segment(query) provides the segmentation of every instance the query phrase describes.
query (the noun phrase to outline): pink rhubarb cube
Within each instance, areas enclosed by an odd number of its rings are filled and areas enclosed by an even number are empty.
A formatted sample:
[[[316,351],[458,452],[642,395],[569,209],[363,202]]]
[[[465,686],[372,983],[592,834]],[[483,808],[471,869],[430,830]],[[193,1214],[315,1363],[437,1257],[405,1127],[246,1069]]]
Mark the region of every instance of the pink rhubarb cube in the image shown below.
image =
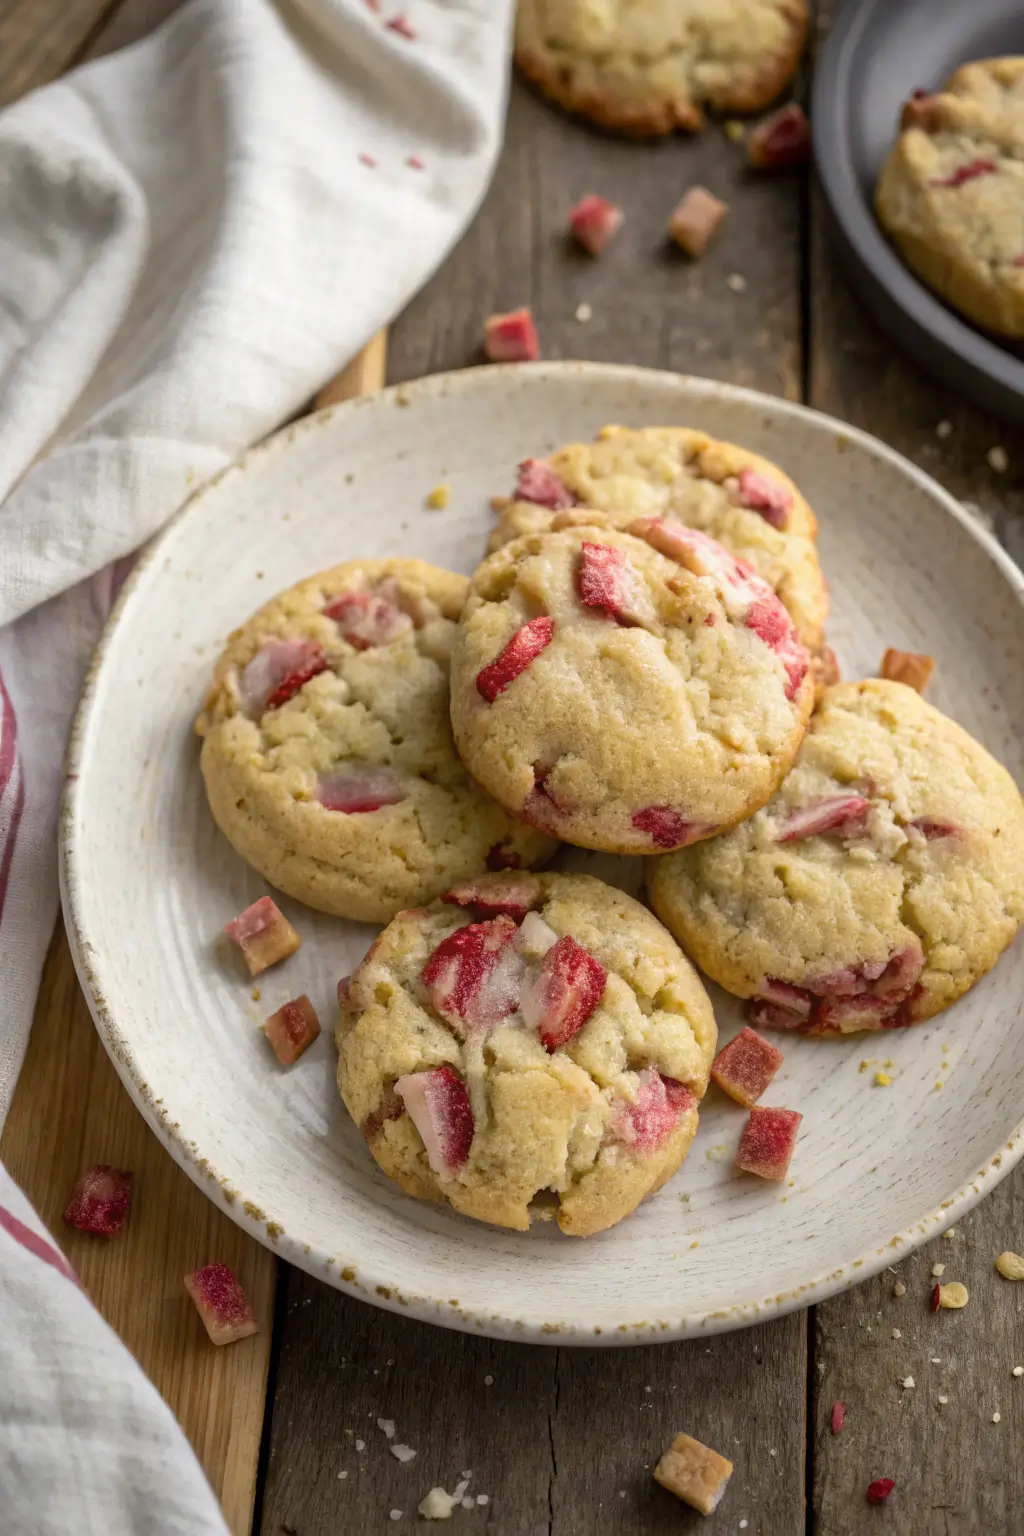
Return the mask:
[[[271,898],[265,895],[225,926],[224,932],[240,948],[251,976],[256,976],[266,969],[293,954],[301,945],[301,938]]]
[[[112,1235],[120,1230],[127,1216],[131,1201],[133,1176],[131,1172],[116,1169],[107,1165],[96,1165],[77,1182],[64,1215],[64,1222],[81,1231],[99,1235]]]
[[[221,1263],[213,1263],[184,1276],[185,1288],[195,1305],[212,1342],[218,1346],[230,1343],[258,1332],[258,1325],[248,1299],[241,1285],[229,1267]]]
[[[539,342],[535,324],[530,310],[526,306],[514,311],[489,316],[485,323],[484,351],[489,360],[499,362],[535,361],[540,357]]]
[[[774,170],[806,165],[810,159],[811,149],[810,127],[805,113],[798,103],[789,103],[764,120],[752,131],[747,140],[747,151],[750,165],[756,169]]]
[[[800,1113],[785,1109],[754,1106],[740,1141],[736,1159],[736,1168],[767,1180],[781,1181],[787,1174],[799,1126],[803,1117]]]
[[[752,1029],[747,1026],[716,1056],[711,1069],[711,1077],[729,1097],[748,1108],[752,1107],[762,1095],[776,1074],[784,1059],[782,1053]]]
[[[291,1065],[298,1059],[320,1034],[321,1026],[315,1009],[307,996],[303,994],[286,1003],[264,1022],[263,1031],[280,1062],[285,1065]]]
[[[607,199],[594,194],[587,194],[570,210],[569,223],[573,235],[588,253],[595,257],[600,255],[621,227],[624,215],[622,209]]]

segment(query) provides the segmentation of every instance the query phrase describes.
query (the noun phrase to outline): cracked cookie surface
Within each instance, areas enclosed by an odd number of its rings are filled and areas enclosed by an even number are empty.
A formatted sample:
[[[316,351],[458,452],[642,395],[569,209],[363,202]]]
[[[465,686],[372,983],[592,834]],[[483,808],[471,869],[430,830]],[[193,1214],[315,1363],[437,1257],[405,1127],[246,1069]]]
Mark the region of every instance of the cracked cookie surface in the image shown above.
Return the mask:
[[[632,853],[682,846],[748,816],[770,796],[793,760],[814,698],[808,656],[779,600],[758,575],[704,534],[653,517],[634,524],[644,537],[605,528],[576,527],[523,537],[501,547],[473,575],[452,658],[452,717],[458,750],[475,776],[509,810],[566,841],[609,852]]]
[[[903,684],[874,680],[830,688],[812,721],[796,763],[773,800],[748,821],[715,841],[647,862],[647,884],[654,909],[708,976],[739,996],[752,999],[751,1018],[762,1025],[819,1034],[899,1027],[926,1019],[953,1003],[993,966],[1024,920],[1024,803],[1009,774],[967,733]]]
[[[516,26],[515,59],[525,74],[558,104],[612,130],[640,136],[666,134],[678,128],[692,130],[702,126],[705,105],[719,111],[756,112],[768,105],[791,79],[802,53],[808,30],[807,0],[520,0]]]
[[[616,1224],[677,1171],[692,1142],[718,1036],[711,1005],[695,970],[660,923],[638,902],[590,876],[519,872],[467,881],[427,909],[398,913],[340,991],[338,1086],[343,1099],[381,1168],[411,1196],[447,1203],[466,1216],[520,1230],[552,1215],[564,1232],[585,1236]]]
[[[274,598],[229,638],[196,730],[203,738],[201,767],[213,816],[238,853],[277,888],[317,909],[361,921],[386,921],[403,907],[431,900],[451,882],[491,869],[529,864],[551,855],[554,841],[513,819],[473,781],[454,750],[448,708],[450,654],[467,579],[417,560],[352,561],[313,576]]]
[[[899,136],[883,167],[876,191],[876,215],[912,270],[950,304],[984,329],[1008,338],[1024,339],[1024,57],[983,60],[958,68],[943,92],[917,93],[904,106]]]

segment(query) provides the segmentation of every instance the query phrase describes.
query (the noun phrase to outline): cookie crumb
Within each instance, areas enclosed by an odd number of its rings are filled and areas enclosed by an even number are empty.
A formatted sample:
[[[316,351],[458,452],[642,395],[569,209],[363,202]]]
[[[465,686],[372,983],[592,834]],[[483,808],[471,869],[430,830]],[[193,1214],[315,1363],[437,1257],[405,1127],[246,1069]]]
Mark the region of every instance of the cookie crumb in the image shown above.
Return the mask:
[[[355,1448],[358,1452],[362,1452],[365,1448],[365,1441],[359,1438],[357,1438],[354,1443]]]
[[[493,1384],[494,1380],[494,1376],[489,1374],[484,1376],[484,1382],[485,1386],[489,1386]]]
[[[916,1384],[913,1376],[908,1376],[903,1379],[901,1383],[904,1389],[913,1389]]]
[[[995,1269],[1007,1280],[1024,1280],[1024,1257],[1010,1251],[1005,1251],[996,1258]]]
[[[954,1226],[945,1231],[942,1235],[945,1239],[950,1240],[954,1239],[957,1234],[957,1230]]]
[[[259,1001],[261,998],[261,988],[257,986],[252,987],[251,996],[254,1001]]]
[[[902,1338],[902,1334],[900,1328],[892,1328],[892,1337],[894,1340],[898,1340]]]
[[[395,1422],[388,1419],[378,1418],[376,1421],[378,1427],[384,1434],[389,1441],[394,1437],[396,1430]]]
[[[348,1476],[348,1470],[340,1470],[337,1475],[338,1480],[345,1480]]]
[[[742,142],[745,136],[745,131],[744,124],[740,121],[736,119],[724,120],[723,126],[723,130],[727,138],[736,143]],[[745,1520],[740,1524],[746,1525]]]
[[[945,1285],[937,1285],[933,1292],[933,1309],[961,1309],[967,1305],[969,1296],[966,1286],[959,1282],[952,1282]]]
[[[942,1277],[945,1271],[945,1265],[937,1262],[932,1265],[931,1270],[931,1275],[936,1278]]]
[[[892,1079],[890,1075],[882,1071],[875,1072],[873,1081],[876,1086],[887,1087],[892,1085]]]
[[[938,1395],[937,1401],[939,1405],[944,1405],[948,1404],[949,1400],[948,1396],[944,1395]]]
[[[1019,1377],[1024,1376],[1024,1367],[1018,1365],[1013,1368],[1012,1373],[1013,1377]]]
[[[431,510],[442,510],[448,506],[450,494],[450,486],[442,482],[432,489],[425,498],[425,506]]]
[[[439,1486],[431,1489],[421,1501],[418,1507],[418,1512],[424,1519],[433,1520],[450,1519],[456,1500]]]
[[[906,1286],[901,1281],[897,1281],[893,1287],[893,1295],[898,1298],[903,1297],[906,1293]]]
[[[400,1462],[404,1464],[409,1462],[416,1457],[417,1452],[405,1444],[397,1443],[389,1446],[390,1451],[396,1458]]]
[[[403,1510],[392,1508],[389,1513],[389,1517],[393,1522],[397,1522],[403,1518]]]
[[[489,1502],[489,1495],[485,1494],[478,1494],[476,1497],[476,1502],[478,1506],[486,1506]]]
[[[946,439],[952,434],[953,428],[953,424],[947,420],[942,420],[936,425],[935,430],[937,436],[941,439]]]
[[[941,1357],[930,1357],[930,1363],[935,1364],[941,1364]]]
[[[997,445],[989,449],[986,457],[989,465],[996,472],[1002,474],[1006,472],[1009,466],[1008,454],[1003,446]]]
[[[475,1501],[473,1497],[468,1495],[462,1499],[461,1503],[463,1508],[467,1510],[471,1510],[475,1508]]]
[[[593,310],[591,305],[584,301],[579,304],[575,311],[575,318],[579,323],[584,324],[590,321],[593,314]]]
[[[993,1413],[991,1421],[993,1424],[997,1424],[1001,1422],[1001,1415],[998,1411]]]
[[[731,273],[726,278],[726,283],[730,290],[736,293],[742,293],[746,291],[747,287],[747,281],[740,273]]]

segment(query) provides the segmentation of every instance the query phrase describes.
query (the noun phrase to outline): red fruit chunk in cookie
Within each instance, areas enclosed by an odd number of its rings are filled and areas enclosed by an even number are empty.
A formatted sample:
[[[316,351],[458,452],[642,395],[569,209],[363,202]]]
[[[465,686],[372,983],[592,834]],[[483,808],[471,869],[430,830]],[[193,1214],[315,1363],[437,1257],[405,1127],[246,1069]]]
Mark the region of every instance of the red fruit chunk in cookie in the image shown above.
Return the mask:
[[[669,236],[683,252],[693,258],[701,256],[707,248],[728,213],[728,205],[701,186],[694,186],[687,191],[672,213],[668,227]]]
[[[317,1013],[307,995],[303,994],[287,1002],[266,1020],[261,1028],[282,1065],[291,1065],[298,1059],[320,1034],[321,1028]]]
[[[257,1333],[258,1326],[250,1303],[241,1285],[229,1267],[220,1263],[213,1263],[184,1276],[185,1288],[195,1305],[211,1340],[216,1345],[224,1345]]]
[[[301,938],[271,898],[265,895],[223,928],[225,933],[241,950],[251,976],[255,976],[294,953],[301,945]]]
[[[407,790],[400,776],[387,765],[354,764],[340,767],[320,776],[318,780],[316,798],[327,811],[350,814],[363,814],[400,803],[408,798]]]
[[[441,900],[462,907],[471,907],[480,918],[490,918],[504,913],[519,921],[542,901],[542,893],[537,881],[528,875],[497,881],[467,881],[454,886],[442,895]]]
[[[566,808],[557,801],[547,785],[547,777],[551,770],[549,766],[534,764],[534,788],[527,796],[520,808],[520,818],[537,829],[553,835],[559,835],[560,817],[566,813]]]
[[[791,102],[763,121],[747,136],[748,162],[756,169],[776,170],[807,164],[810,158],[811,144],[809,123],[801,106]]]
[[[578,242],[593,256],[599,256],[619,230],[624,218],[622,209],[608,200],[595,194],[590,194],[583,197],[571,210],[569,216],[570,229]]]
[[[752,1024],[760,1028],[768,1028],[790,1030],[800,1030],[806,1028],[808,1021],[807,1017],[786,1007],[756,998],[749,1001],[746,1008],[746,1015]]]
[[[337,623],[345,640],[357,650],[364,650],[389,643],[414,628],[412,618],[387,596],[382,595],[379,591],[354,590],[339,594],[321,610],[324,616]]]
[[[501,915],[490,921],[472,924],[456,930],[438,945],[423,968],[422,981],[430,993],[434,1007],[461,1034],[487,1030],[494,1027],[519,1007],[525,967],[515,948],[517,925],[509,916]]]
[[[939,96],[919,88],[904,104],[901,113],[901,129],[919,128],[926,132],[935,132],[941,128],[944,115]]]
[[[923,691],[933,672],[935,664],[932,656],[922,653],[911,653],[889,647],[884,654],[879,676],[885,679],[900,682],[915,689],[919,694]]]
[[[757,511],[767,522],[780,529],[785,527],[789,510],[792,504],[792,495],[785,485],[758,471],[746,467],[738,476],[738,493],[741,504],[746,508]]]
[[[948,176],[931,178],[930,185],[939,187],[957,188],[970,181],[996,172],[998,168],[996,161],[986,158],[978,158],[959,167]]]
[[[909,995],[916,987],[924,966],[924,954],[920,942],[916,940],[894,953],[884,968],[872,981],[871,991],[890,1002],[895,1002]]]
[[[716,1056],[711,1069],[711,1077],[728,1096],[749,1109],[762,1096],[784,1060],[782,1053],[747,1026]]]
[[[424,1144],[430,1166],[439,1177],[450,1177],[457,1173],[468,1159],[474,1132],[474,1119],[465,1084],[451,1065],[445,1064],[432,1070],[400,1076],[395,1082],[394,1091],[400,1097]]]
[[[831,1413],[831,1430],[833,1435],[838,1435],[841,1431],[844,1425],[845,1417],[845,1405],[841,1402],[837,1401],[833,1405]]]
[[[847,838],[863,836],[871,803],[858,793],[825,797],[791,813],[782,826],[777,839],[781,844],[799,841],[812,836],[832,833]]]
[[[632,813],[631,824],[635,829],[648,835],[656,847],[667,850],[681,847],[701,839],[717,830],[713,824],[705,824],[686,820],[670,806],[649,806]]]
[[[120,1230],[127,1216],[131,1201],[133,1176],[131,1172],[119,1170],[107,1165],[96,1165],[77,1182],[63,1217],[65,1223],[81,1231],[99,1235],[112,1235]]]
[[[531,312],[528,308],[523,307],[512,312],[490,315],[485,324],[484,351],[489,360],[499,362],[536,361],[540,355],[538,336]]]
[[[963,829],[956,824],[948,821],[927,817],[919,817],[906,824],[918,831],[926,840],[931,841],[963,836]]]
[[[614,619],[620,616],[626,603],[625,558],[622,551],[614,547],[584,541],[581,546],[577,582],[578,594],[581,602],[586,606],[604,611],[607,616]]]
[[[577,497],[565,484],[549,464],[539,459],[528,459],[519,464],[514,495],[514,499],[540,505],[554,511],[567,510],[577,505]]]
[[[787,675],[786,696],[790,701],[794,698],[810,667],[810,654],[799,638],[789,614],[775,594],[770,592],[752,603],[745,618],[745,624],[779,655]]]
[[[873,1481],[869,1484],[866,1494],[868,1501],[877,1504],[885,1503],[894,1489],[895,1481],[889,1478],[881,1478]]]
[[[805,1019],[810,1017],[813,1000],[811,993],[805,989],[775,978],[765,977],[761,983],[758,997],[795,1013]]]
[[[786,1177],[792,1155],[802,1114],[785,1109],[755,1106],[751,1109],[749,1118],[741,1138],[736,1159],[736,1168],[770,1181],[779,1181]]]
[[[895,1009],[895,1003],[868,993],[861,993],[856,995],[822,999],[813,1012],[813,1028],[826,1032],[855,1032],[859,1030],[874,1030],[884,1027],[884,1020]]]
[[[506,848],[501,844],[495,844],[488,852],[486,859],[486,865],[489,871],[501,871],[521,868],[521,856],[514,851]]]
[[[617,1101],[612,1125],[615,1136],[634,1151],[643,1154],[657,1150],[675,1129],[684,1113],[695,1107],[696,1100],[688,1086],[674,1079],[666,1077],[651,1068],[640,1074],[638,1091],[634,1102]]]
[[[477,690],[488,703],[492,703],[529,665],[551,642],[554,634],[554,620],[547,616],[540,616],[529,621],[516,632],[496,658],[478,674],[476,681]]]
[[[546,952],[538,979],[522,998],[521,1008],[526,1025],[536,1030],[545,1049],[553,1053],[574,1038],[585,1025],[601,1001],[606,985],[606,971],[599,961],[569,935],[564,935]]]
[[[321,646],[313,640],[273,640],[264,644],[243,670],[239,678],[239,687],[245,713],[256,720],[267,710],[276,709],[288,701],[307,681],[327,669],[328,664]]]

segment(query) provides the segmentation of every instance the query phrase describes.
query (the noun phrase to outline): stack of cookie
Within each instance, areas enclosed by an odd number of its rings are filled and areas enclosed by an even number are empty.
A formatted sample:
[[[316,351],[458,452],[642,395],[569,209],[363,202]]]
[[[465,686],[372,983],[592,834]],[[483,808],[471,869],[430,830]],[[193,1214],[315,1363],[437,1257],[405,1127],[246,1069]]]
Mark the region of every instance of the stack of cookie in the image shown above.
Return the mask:
[[[783,472],[752,453],[686,429],[604,430],[597,441],[524,463],[483,562],[469,580],[413,560],[355,561],[313,577],[275,599],[230,638],[200,720],[203,774],[215,819],[241,855],[280,890],[329,914],[387,925],[354,975],[340,983],[339,1090],[381,1167],[409,1193],[517,1230],[542,1216],[581,1236],[613,1225],[679,1168],[694,1135],[717,1044],[713,1009],[692,962],[749,1004],[756,1025],[818,1035],[907,1026],[949,1005],[992,965],[1024,919],[1024,806],[1008,774],[962,731],[898,681],[839,684],[823,632],[827,605],[811,510]],[[560,841],[613,854],[644,854],[653,910],[588,875],[532,872],[550,861]],[[716,1065],[715,1081],[750,1108],[778,1067],[779,1053],[748,1029]],[[767,1177],[783,1176],[800,1116],[755,1106],[739,1164]]]

